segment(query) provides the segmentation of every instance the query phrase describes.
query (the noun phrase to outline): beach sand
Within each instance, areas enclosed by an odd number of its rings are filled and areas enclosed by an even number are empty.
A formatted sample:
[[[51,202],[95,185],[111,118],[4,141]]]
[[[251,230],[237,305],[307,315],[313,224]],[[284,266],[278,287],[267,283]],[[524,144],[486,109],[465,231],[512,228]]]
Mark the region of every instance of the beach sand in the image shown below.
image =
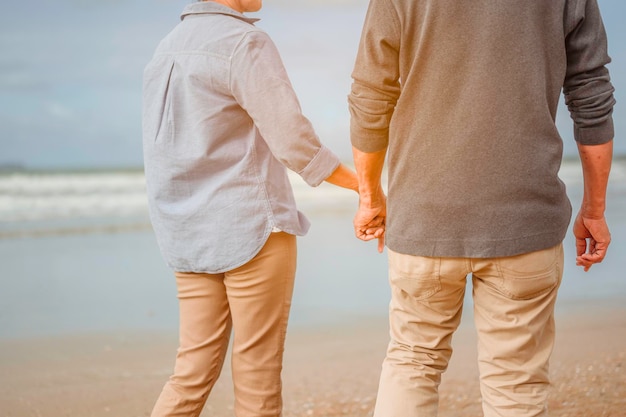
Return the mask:
[[[0,294],[0,417],[147,417],[173,367],[177,343],[175,287],[170,272],[163,264],[152,235],[148,231],[60,233],[30,236],[17,226],[8,228],[24,234],[0,239],[0,255],[5,279]],[[366,417],[372,415],[380,369],[388,340],[386,316],[388,294],[385,257],[376,253],[372,245],[355,244],[351,223],[357,196],[327,187],[313,192],[300,183],[293,182],[299,205],[309,216],[313,225],[308,235],[299,242],[298,274],[284,361],[284,417]],[[626,245],[626,159],[615,160],[609,191],[608,216],[613,237],[610,257],[587,274],[574,266],[572,233],[566,239],[565,277],[557,303],[557,340],[551,363],[552,388],[549,403],[551,417],[626,417],[626,290],[624,278]],[[454,354],[441,386],[441,417],[476,417],[482,415],[476,361],[476,339],[472,322],[471,305],[466,305],[463,321],[453,340]],[[203,417],[232,417],[233,392],[228,361],[202,413]],[[578,163],[567,163],[561,170],[575,208],[583,194]],[[58,207],[54,204],[42,211],[81,213],[80,207]],[[107,201],[122,201],[126,189],[104,196]],[[122,213],[141,214],[141,207],[123,207]],[[66,202],[63,192],[52,200]],[[85,226],[73,219],[69,226]],[[93,228],[92,219],[83,219]],[[86,192],[89,202],[93,192]],[[68,199],[77,204],[85,201]]]
[[[0,415],[4,417],[102,417],[106,416],[127,417],[149,416],[151,408],[172,368],[176,345],[176,333],[145,333],[89,334],[0,341]],[[285,417],[371,416],[374,405],[379,372],[387,341],[387,324],[384,318],[362,319],[336,326],[300,327],[289,331],[283,370]],[[626,415],[626,306],[607,304],[573,308],[557,315],[557,341],[551,364],[553,385],[549,402],[552,417],[617,417]],[[454,355],[441,387],[441,417],[481,416],[476,360],[475,336],[471,320],[464,320],[453,341]],[[229,367],[227,363],[201,416],[232,416],[233,398]]]

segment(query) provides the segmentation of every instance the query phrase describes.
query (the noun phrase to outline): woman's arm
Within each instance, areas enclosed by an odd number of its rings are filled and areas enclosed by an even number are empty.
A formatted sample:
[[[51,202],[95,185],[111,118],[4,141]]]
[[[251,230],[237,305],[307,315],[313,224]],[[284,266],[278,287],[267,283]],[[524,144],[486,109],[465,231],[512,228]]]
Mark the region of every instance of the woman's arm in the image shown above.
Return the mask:
[[[331,175],[326,178],[325,181],[331,184],[348,189],[352,190],[358,193],[359,189],[358,179],[355,172],[343,164],[340,164]]]

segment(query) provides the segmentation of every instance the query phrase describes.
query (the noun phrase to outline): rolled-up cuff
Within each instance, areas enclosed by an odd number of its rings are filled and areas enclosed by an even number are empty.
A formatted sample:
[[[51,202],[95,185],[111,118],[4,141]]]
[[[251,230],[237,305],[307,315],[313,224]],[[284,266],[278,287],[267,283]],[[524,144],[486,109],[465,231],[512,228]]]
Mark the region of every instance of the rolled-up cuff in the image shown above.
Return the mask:
[[[308,185],[315,187],[322,183],[327,178],[340,166],[340,159],[328,148],[322,145],[318,152],[305,168],[298,173]]]
[[[382,131],[377,131],[351,126],[350,132],[351,144],[357,149],[363,152],[370,153],[380,151],[388,147],[389,137],[388,130]]]
[[[614,138],[614,125],[612,117],[610,117],[600,124],[588,127],[580,128],[574,128],[574,137],[577,142],[583,145],[597,145],[609,142]]]

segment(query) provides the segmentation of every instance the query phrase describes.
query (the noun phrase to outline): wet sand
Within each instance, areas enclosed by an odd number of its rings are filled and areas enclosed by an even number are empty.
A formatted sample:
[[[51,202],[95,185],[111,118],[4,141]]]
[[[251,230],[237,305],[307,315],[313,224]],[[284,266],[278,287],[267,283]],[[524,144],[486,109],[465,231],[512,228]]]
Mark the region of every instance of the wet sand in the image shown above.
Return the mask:
[[[90,334],[4,341],[0,344],[0,415],[4,417],[60,417],[149,416],[152,405],[172,368],[176,344],[176,334],[160,332],[156,333]],[[387,340],[387,326],[384,318],[362,319],[337,326],[299,327],[289,332],[283,373],[285,417],[331,417],[340,416],[363,417],[372,415],[379,371]],[[617,417],[626,414],[626,307],[616,302],[568,309],[557,315],[557,342],[551,365],[553,384],[549,404],[552,416],[569,417]],[[481,416],[474,331],[470,319],[464,321],[454,339],[454,355],[441,387],[441,417]],[[232,384],[227,364],[208,401],[202,416],[232,416]]]

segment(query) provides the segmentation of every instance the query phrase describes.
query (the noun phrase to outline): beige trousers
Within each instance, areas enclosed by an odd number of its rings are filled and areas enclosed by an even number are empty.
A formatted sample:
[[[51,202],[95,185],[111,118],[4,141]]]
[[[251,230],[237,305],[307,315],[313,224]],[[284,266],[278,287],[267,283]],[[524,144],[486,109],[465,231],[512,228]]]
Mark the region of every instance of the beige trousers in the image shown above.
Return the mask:
[[[176,416],[195,417],[200,414],[210,392],[220,374],[229,343],[230,334],[233,329],[232,372],[235,394],[235,416],[242,417],[280,416],[282,411],[281,382],[282,360],[296,267],[296,238],[292,235],[281,232],[272,234],[259,254],[245,265],[223,274],[176,273],[180,315],[180,344],[177,355],[174,372],[164,387],[152,412],[152,417],[166,417]]]
[[[478,338],[478,358],[484,417],[531,417],[547,415],[548,363],[554,345],[554,305],[563,270],[563,246],[559,245],[549,249],[512,257],[488,259],[446,258],[430,258],[405,255],[389,251],[389,275],[392,297],[390,304],[390,341],[382,369],[374,417],[435,417],[438,412],[438,386],[452,354],[451,339],[460,322],[467,276],[472,273],[475,324]]]

